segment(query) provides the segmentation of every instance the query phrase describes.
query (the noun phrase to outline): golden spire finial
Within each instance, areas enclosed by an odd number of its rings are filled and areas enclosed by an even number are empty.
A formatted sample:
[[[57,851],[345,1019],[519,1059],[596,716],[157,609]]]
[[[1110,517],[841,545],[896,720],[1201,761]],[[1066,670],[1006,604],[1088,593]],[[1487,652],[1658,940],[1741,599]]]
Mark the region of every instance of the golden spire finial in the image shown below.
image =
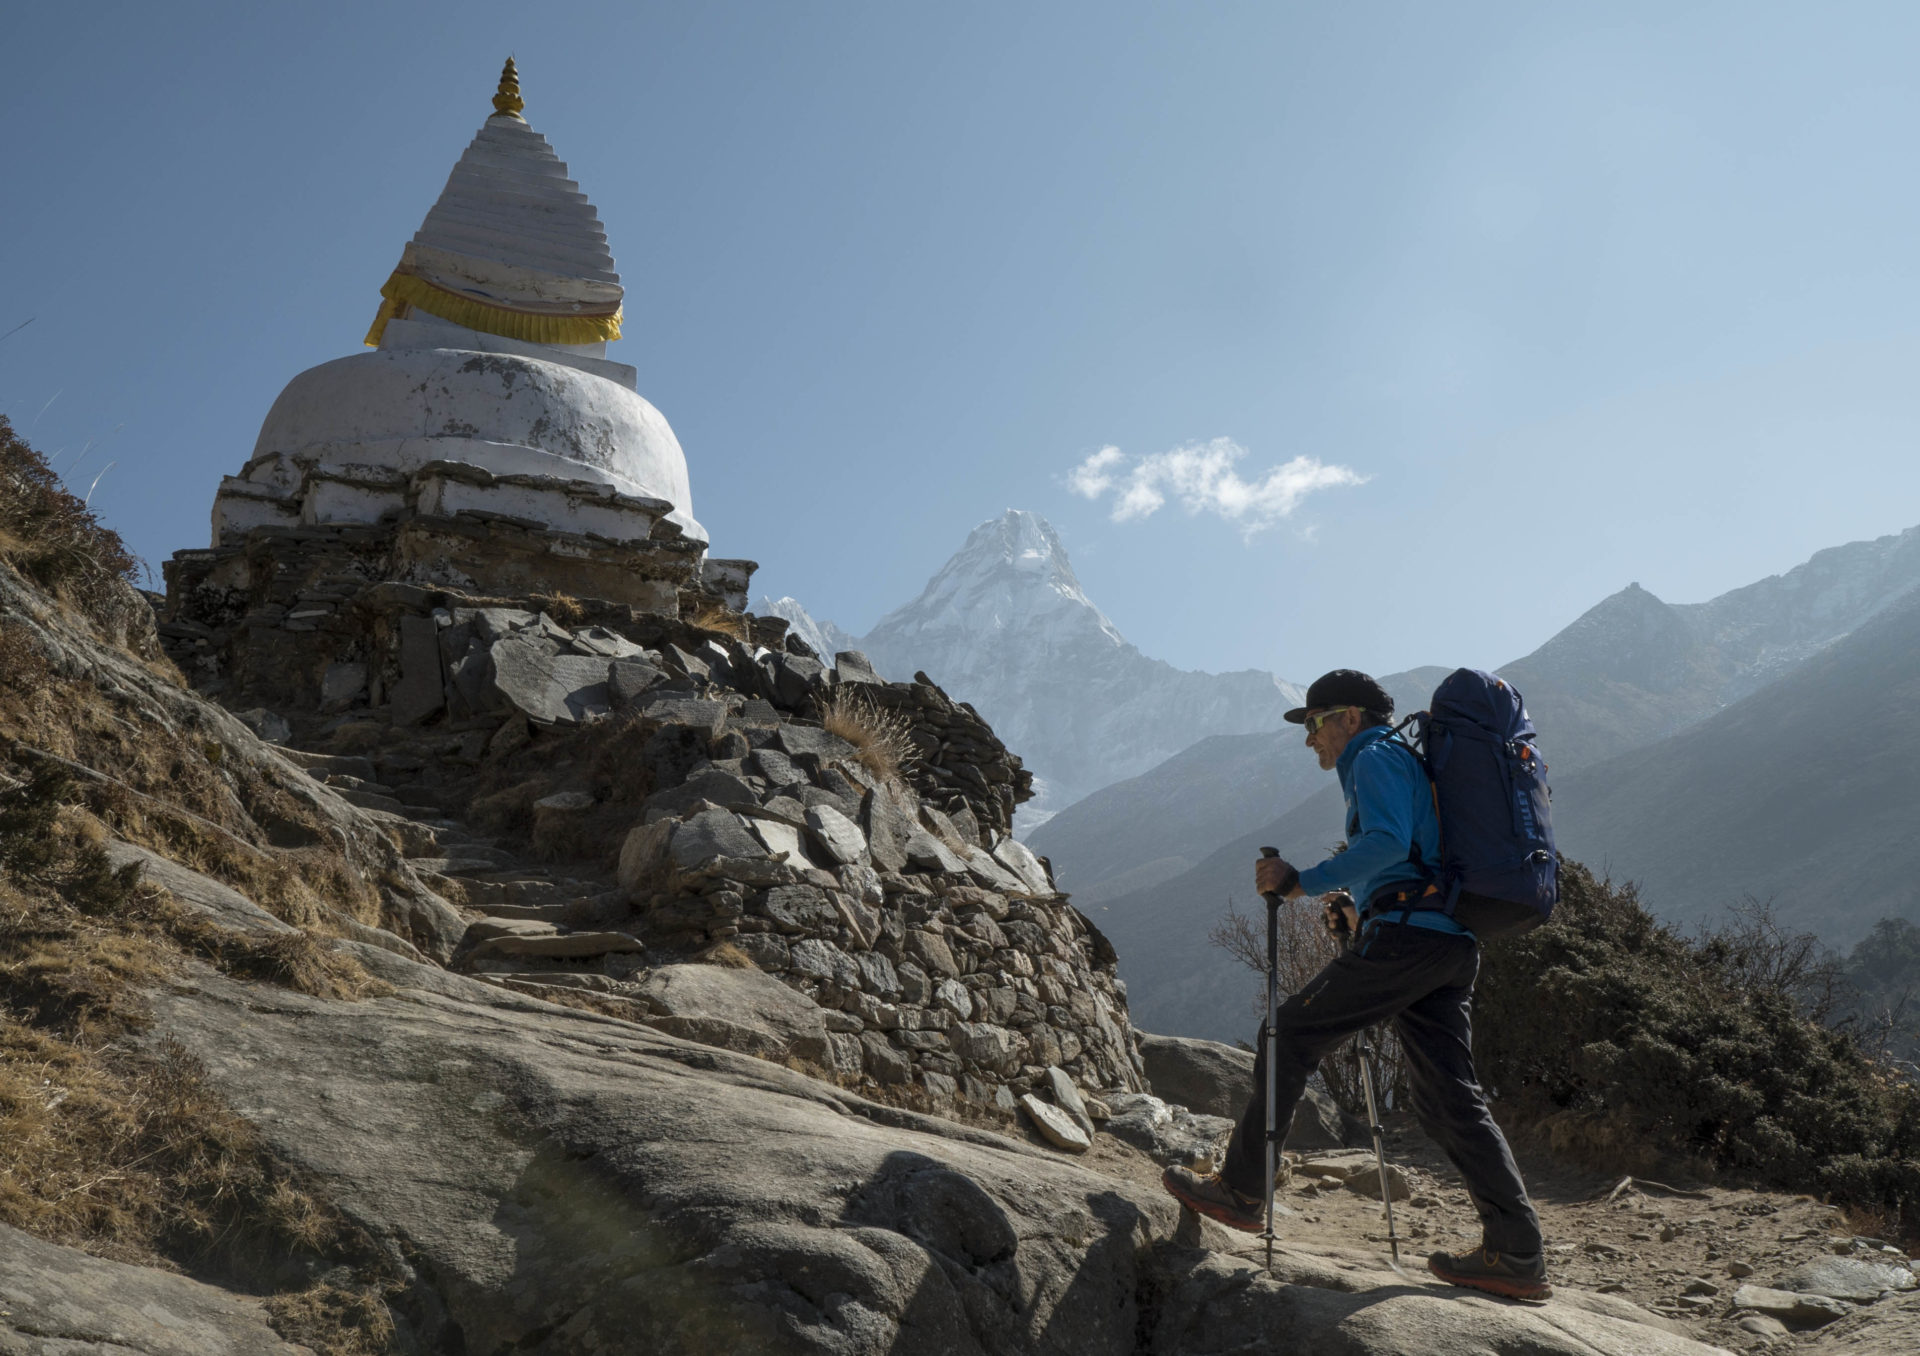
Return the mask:
[[[492,100],[496,116],[504,115],[519,119],[525,105],[521,95],[514,58],[510,57],[506,60],[500,79],[498,89]]]

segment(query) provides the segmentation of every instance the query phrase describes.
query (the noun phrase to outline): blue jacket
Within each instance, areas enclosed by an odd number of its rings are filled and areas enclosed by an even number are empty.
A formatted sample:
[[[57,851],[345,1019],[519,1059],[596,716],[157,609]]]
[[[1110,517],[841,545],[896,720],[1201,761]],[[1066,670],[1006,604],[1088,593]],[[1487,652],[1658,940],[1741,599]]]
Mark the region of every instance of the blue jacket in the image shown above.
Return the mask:
[[[1362,909],[1372,896],[1388,886],[1429,881],[1437,869],[1440,852],[1440,831],[1429,780],[1413,752],[1382,725],[1361,730],[1351,738],[1337,762],[1336,771],[1346,802],[1346,850],[1300,873],[1299,889],[1314,896],[1339,888],[1348,889]],[[1417,845],[1419,862],[1412,860]]]

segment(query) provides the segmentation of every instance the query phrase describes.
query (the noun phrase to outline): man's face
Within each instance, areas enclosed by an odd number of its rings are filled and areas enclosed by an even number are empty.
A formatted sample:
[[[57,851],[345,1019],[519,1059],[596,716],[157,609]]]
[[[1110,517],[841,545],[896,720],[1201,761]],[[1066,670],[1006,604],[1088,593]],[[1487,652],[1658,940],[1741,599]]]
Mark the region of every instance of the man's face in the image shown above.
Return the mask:
[[[1316,709],[1308,713],[1304,722],[1307,746],[1316,752],[1321,770],[1333,770],[1351,737],[1357,732],[1361,717],[1357,708],[1346,707]]]

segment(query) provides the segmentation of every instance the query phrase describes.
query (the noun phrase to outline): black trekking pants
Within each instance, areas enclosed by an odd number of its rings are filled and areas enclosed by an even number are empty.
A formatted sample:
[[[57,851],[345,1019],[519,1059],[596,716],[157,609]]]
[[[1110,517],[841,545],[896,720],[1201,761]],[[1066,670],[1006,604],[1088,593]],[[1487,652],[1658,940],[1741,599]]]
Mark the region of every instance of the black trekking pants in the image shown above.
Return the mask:
[[[1542,1243],[1539,1223],[1506,1140],[1491,1115],[1474,1070],[1471,1051],[1470,1000],[1479,965],[1479,943],[1467,936],[1381,921],[1365,931],[1361,949],[1343,953],[1279,1008],[1276,1048],[1278,1116],[1283,1138],[1309,1077],[1332,1047],[1361,1029],[1390,1018],[1403,1048],[1416,1117],[1460,1172],[1481,1219],[1486,1247],[1516,1254],[1539,1253]],[[1222,1173],[1227,1183],[1246,1195],[1263,1195],[1266,1080],[1264,1040],[1254,1070],[1254,1093],[1231,1139]]]

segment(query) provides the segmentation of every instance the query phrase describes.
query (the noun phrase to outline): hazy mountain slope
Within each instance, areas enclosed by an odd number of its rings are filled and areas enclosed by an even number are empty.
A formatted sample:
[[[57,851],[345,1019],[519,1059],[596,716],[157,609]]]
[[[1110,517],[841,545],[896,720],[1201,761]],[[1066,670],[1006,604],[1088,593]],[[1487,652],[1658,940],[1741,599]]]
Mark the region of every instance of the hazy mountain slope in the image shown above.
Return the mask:
[[[1212,738],[1191,746],[1148,772],[1093,793],[1047,821],[1028,838],[1034,850],[1050,857],[1058,881],[1085,908],[1181,875],[1220,844],[1267,823],[1324,786],[1324,776],[1296,726],[1272,731]],[[1420,709],[1448,670],[1430,667],[1382,678],[1399,711]]]
[[[833,647],[862,649],[885,677],[902,680],[924,670],[956,697],[971,703],[1036,775],[1036,799],[1021,817],[1025,827],[1092,791],[1143,771],[1204,737],[1275,728],[1302,689],[1255,669],[1217,674],[1181,670],[1140,653],[1084,593],[1055,529],[1035,513],[1010,510],[978,526],[915,600],[894,611],[857,642],[788,600],[764,604]]]
[[[1564,852],[1598,871],[1641,882],[1648,907],[1665,918],[1688,921],[1710,918],[1748,894],[1773,901],[1784,922],[1844,948],[1886,915],[1920,916],[1920,647],[1920,590],[1914,590],[1784,677],[1698,725],[1643,749],[1553,779],[1555,828]],[[1217,849],[1181,875],[1093,905],[1088,911],[1117,947],[1134,1017],[1146,1029],[1225,1040],[1245,1024],[1243,975],[1205,937],[1231,899],[1243,912],[1259,908],[1250,885],[1251,863],[1264,843],[1305,864],[1320,859],[1341,834],[1342,802],[1330,775],[1324,788],[1271,821]]]
[[[1794,569],[1699,604],[1669,605],[1636,584],[1604,599],[1533,653],[1500,669],[1525,692],[1555,778],[1667,737],[1764,685],[1848,632],[1920,582],[1920,527],[1897,535],[1824,550]],[[1102,902],[1171,879],[1180,863],[1200,860],[1215,846],[1279,813],[1312,789],[1286,779],[1253,742],[1215,741],[1073,806],[1032,835],[1034,848],[1050,856],[1058,875],[1089,902]],[[1423,678],[1408,691],[1392,688],[1402,710],[1422,706],[1444,669],[1415,670]]]
[[[1823,550],[1793,569],[1698,604],[1668,605],[1635,583],[1598,604],[1531,654],[1500,670],[1524,691],[1556,771],[1568,772],[1651,743],[1766,685],[1866,621],[1920,582],[1920,527],[1900,534]]]
[[[1668,918],[1699,919],[1748,894],[1773,901],[1785,921],[1841,946],[1855,942],[1883,915],[1920,915],[1920,592],[1916,590],[1792,672],[1702,723],[1663,742],[1553,780],[1556,828],[1566,852],[1596,868],[1639,881],[1650,908]]]
[[[1082,906],[1119,952],[1119,972],[1128,985],[1130,1010],[1141,1029],[1225,1041],[1250,1039],[1260,979],[1209,942],[1207,933],[1231,905],[1241,912],[1264,918],[1263,905],[1252,889],[1252,864],[1263,845],[1275,845],[1290,859],[1307,865],[1322,859],[1341,836],[1342,803],[1332,773],[1319,773],[1325,784],[1287,812],[1222,845],[1177,877],[1101,902]]]
[[[754,606],[754,611],[760,615],[781,617],[790,623],[791,630],[829,662],[834,654],[857,646],[858,639],[831,622],[814,618],[799,601],[789,596],[776,599],[763,595]]]

